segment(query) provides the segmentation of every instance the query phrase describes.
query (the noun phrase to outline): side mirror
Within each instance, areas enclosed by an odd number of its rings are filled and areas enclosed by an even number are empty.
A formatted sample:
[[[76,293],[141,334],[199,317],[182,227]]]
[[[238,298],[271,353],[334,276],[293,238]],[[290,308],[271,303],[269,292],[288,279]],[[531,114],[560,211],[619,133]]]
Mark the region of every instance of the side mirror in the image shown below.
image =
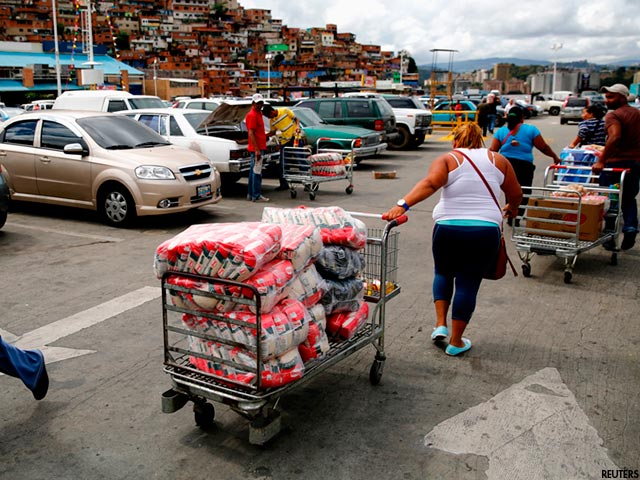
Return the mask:
[[[63,150],[65,154],[67,154],[86,155],[88,153],[80,143],[73,143],[65,145]]]

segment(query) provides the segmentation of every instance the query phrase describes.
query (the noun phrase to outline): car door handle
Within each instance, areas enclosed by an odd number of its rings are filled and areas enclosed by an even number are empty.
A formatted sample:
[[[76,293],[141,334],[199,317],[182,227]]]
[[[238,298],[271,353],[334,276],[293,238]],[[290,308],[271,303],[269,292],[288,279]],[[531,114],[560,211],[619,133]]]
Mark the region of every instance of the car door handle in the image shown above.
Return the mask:
[[[44,163],[50,163],[51,161],[51,159],[47,156],[42,156],[44,157],[40,157],[40,161]]]

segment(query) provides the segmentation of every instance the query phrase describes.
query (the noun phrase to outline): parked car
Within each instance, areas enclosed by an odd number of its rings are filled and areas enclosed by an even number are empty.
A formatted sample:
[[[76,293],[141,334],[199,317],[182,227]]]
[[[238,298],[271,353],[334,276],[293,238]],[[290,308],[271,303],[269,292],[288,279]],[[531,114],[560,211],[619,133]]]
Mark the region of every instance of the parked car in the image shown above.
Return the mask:
[[[432,125],[451,126],[455,124],[457,120],[456,117],[456,112],[454,112],[454,107],[457,101],[443,100],[435,105],[432,111]],[[475,113],[477,109],[476,105],[472,102],[468,100],[460,100],[460,104],[462,105],[462,118],[473,121],[476,117]]]
[[[544,111],[549,113],[549,115],[555,116],[559,115],[560,111],[562,107],[563,101],[559,100],[555,100],[549,95],[542,95],[540,94],[535,96],[534,100],[534,104],[540,107]]]
[[[307,143],[315,151],[319,139],[324,138],[331,139],[321,142],[320,148],[332,148],[346,150],[351,150],[354,146],[355,160],[358,164],[362,159],[376,155],[386,150],[388,144],[381,142],[382,136],[379,132],[353,126],[345,126],[329,124],[320,118],[313,110],[303,107],[293,107],[292,110],[299,121]]]
[[[104,90],[82,90],[78,91],[66,91],[56,98],[52,108],[56,110],[64,109],[71,110],[86,110],[104,112],[115,112],[119,111],[146,108],[161,108],[165,107],[162,100],[158,96],[144,95],[134,95],[126,91]]]
[[[365,98],[374,97],[382,98],[390,104],[393,110],[396,120],[399,136],[394,140],[390,142],[389,147],[395,149],[399,149],[416,148],[424,142],[426,135],[432,133],[431,120],[432,115],[417,98],[408,96],[372,93],[347,93],[343,95],[350,98],[359,97]]]
[[[571,96],[566,99],[560,112],[560,123],[565,124],[571,121],[578,122],[582,121],[582,110],[586,107],[590,105],[590,100],[587,98],[583,98]]]
[[[2,173],[2,166],[0,163],[0,228],[2,228],[6,222],[7,216],[8,214],[10,197],[9,188],[5,179]]]
[[[204,98],[197,98],[195,99],[183,99],[176,101],[173,105],[174,108],[207,110],[211,112],[216,110],[223,102],[219,100]]]
[[[339,97],[337,98],[314,98],[300,101],[294,106],[310,108],[315,111],[322,119],[331,124],[357,126],[383,133],[383,141],[387,143],[395,141],[399,135],[394,114],[391,106],[383,98],[353,98]]]
[[[107,224],[117,227],[128,226],[136,216],[176,213],[218,202],[221,198],[219,174],[203,154],[171,144],[148,128],[124,116],[106,113],[49,110],[22,114],[7,121],[0,126],[0,157],[12,200],[35,202],[97,210]]]
[[[147,126],[171,143],[203,153],[220,173],[224,185],[235,182],[243,175],[248,175],[250,167],[250,154],[247,148],[248,134],[243,122],[244,117],[251,107],[251,103],[243,102],[235,106],[227,105],[213,113],[202,110],[167,108],[134,110],[121,113]],[[268,152],[263,163],[263,169],[279,161],[279,150],[277,145],[268,145]]]
[[[55,100],[37,100],[26,104],[21,105],[22,109],[26,111],[45,110],[52,109]]]
[[[24,113],[24,111],[22,108],[10,107],[3,107],[1,108],[0,109],[0,121],[5,121],[17,115]]]

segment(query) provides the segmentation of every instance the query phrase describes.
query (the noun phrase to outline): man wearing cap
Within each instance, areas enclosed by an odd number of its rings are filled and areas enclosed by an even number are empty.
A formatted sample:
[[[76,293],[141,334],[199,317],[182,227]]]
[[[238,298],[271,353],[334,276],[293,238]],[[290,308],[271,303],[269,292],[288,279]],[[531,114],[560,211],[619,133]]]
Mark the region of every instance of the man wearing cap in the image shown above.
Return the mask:
[[[621,173],[613,172],[602,172],[603,168],[623,168],[627,169],[622,193],[621,206],[623,221],[623,239],[620,249],[627,250],[634,246],[638,228],[638,212],[636,198],[640,188],[640,111],[628,105],[629,90],[624,84],[615,84],[609,87],[602,87],[601,91],[605,96],[605,103],[609,110],[605,118],[605,127],[607,138],[604,150],[592,168],[593,172],[600,175],[599,184],[606,187],[620,182]],[[613,244],[604,244],[605,248],[614,248]]]
[[[248,132],[248,149],[251,154],[251,168],[249,174],[247,199],[254,202],[269,202],[268,198],[263,196],[261,192],[263,156],[266,149],[266,135],[262,112],[261,110],[264,104],[264,100],[261,94],[257,93],[252,96],[252,107],[245,117],[245,121]]]
[[[274,108],[270,104],[265,104],[262,109],[263,115],[270,119],[270,130],[267,134],[267,138],[277,135],[280,147],[280,172],[279,176],[280,186],[276,188],[276,192],[289,189],[288,183],[284,178],[284,148],[294,146],[296,136],[300,134],[300,124],[293,111],[286,107]]]

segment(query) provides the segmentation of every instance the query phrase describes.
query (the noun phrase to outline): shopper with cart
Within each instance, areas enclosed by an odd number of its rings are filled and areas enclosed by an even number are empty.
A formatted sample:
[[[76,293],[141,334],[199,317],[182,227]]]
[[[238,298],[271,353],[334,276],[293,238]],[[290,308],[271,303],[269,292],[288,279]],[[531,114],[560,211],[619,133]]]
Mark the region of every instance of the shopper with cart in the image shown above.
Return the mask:
[[[522,192],[513,168],[507,159],[498,153],[492,152],[483,147],[482,129],[475,123],[467,123],[456,129],[453,135],[453,151],[440,156],[434,160],[426,176],[383,217],[389,220],[395,219],[442,188],[441,199],[433,211],[434,227],[432,237],[432,246],[435,268],[433,292],[436,315],[436,326],[430,338],[435,341],[445,340],[449,335],[447,320],[450,305],[452,311],[451,334],[445,353],[454,356],[471,349],[471,341],[462,337],[475,309],[477,294],[484,275],[492,266],[500,245],[502,217],[515,217],[522,198]],[[503,191],[508,202],[501,212],[497,207],[485,184],[471,164],[469,159],[480,171],[496,197]]]
[[[265,104],[262,109],[263,115],[270,119],[270,130],[267,134],[267,139],[273,136],[277,136],[280,147],[280,156],[279,179],[280,184],[276,191],[288,190],[289,186],[284,177],[284,148],[287,147],[301,146],[295,144],[300,132],[300,124],[293,111],[286,107],[274,108],[270,104]]]
[[[605,94],[605,102],[610,111],[605,117],[605,127],[607,134],[607,138],[604,150],[592,168],[593,172],[599,175],[599,185],[607,187],[620,182],[620,172],[602,171],[606,168],[627,169],[622,190],[621,206],[623,221],[623,239],[620,248],[625,251],[634,246],[638,230],[638,211],[636,198],[640,189],[640,110],[628,105],[629,88],[622,84],[616,84],[609,87],[602,87],[601,92]],[[603,244],[606,249],[615,249],[615,243],[611,242]]]
[[[41,400],[46,396],[49,385],[49,380],[46,368],[44,356],[40,350],[24,350],[14,346],[6,342],[0,336],[0,373],[2,373],[20,379],[31,392],[36,400]]]

